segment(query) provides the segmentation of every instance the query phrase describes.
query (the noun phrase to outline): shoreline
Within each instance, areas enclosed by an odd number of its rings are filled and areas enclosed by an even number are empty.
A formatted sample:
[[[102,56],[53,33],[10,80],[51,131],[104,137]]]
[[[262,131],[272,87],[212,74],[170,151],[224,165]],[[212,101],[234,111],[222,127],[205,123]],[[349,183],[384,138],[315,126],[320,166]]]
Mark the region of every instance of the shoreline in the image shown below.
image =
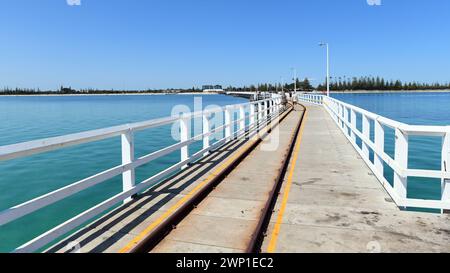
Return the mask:
[[[450,89],[447,89],[443,90],[375,90],[371,91],[367,90],[361,90],[341,91],[330,91],[331,94],[354,94],[361,93],[359,94],[375,93],[379,94],[380,93],[450,93]],[[320,93],[326,93],[326,91],[324,92],[317,92]]]
[[[48,97],[65,97],[88,96],[144,96],[167,95],[222,95],[226,95],[226,93],[208,92],[193,92],[173,93],[169,92],[153,93],[141,93],[137,92],[123,93],[109,93],[89,94],[85,93],[73,94],[3,94],[2,95],[0,91],[0,97],[41,97],[39,96]],[[367,90],[336,91],[330,91],[330,94],[381,94],[385,93],[388,94],[403,93],[403,94],[410,93],[450,93],[450,89],[443,90],[384,90],[375,90],[371,91]],[[310,93],[321,94],[325,94],[327,91],[315,91]]]
[[[0,94],[0,97],[38,97],[42,96],[46,97],[51,96],[58,97],[62,96],[60,97],[90,96],[145,96],[166,95],[218,95],[221,93],[212,93],[192,92],[188,92],[184,93],[119,93],[115,94],[111,93],[97,94],[82,94],[84,93],[76,94],[23,94]]]

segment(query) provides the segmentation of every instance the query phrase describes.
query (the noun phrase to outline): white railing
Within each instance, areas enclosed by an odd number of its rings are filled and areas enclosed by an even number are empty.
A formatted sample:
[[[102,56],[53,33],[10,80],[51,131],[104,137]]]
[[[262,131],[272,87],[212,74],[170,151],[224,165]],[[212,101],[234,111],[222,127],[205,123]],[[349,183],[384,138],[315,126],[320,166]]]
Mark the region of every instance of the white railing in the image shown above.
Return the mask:
[[[4,146],[0,146],[0,161],[29,156],[35,154],[113,137],[121,135],[122,159],[122,164],[36,198],[0,212],[0,226],[13,221],[70,196],[101,183],[118,175],[122,175],[123,191],[66,221],[16,249],[15,252],[33,252],[66,234],[110,208],[122,202],[127,202],[131,200],[132,196],[162,181],[168,175],[175,173],[190,163],[200,159],[211,151],[234,139],[241,138],[251,138],[264,126],[277,117],[283,111],[280,96],[274,96],[273,98],[249,103],[226,106],[211,110],[191,113],[175,117],[170,117],[123,125],[57,137]],[[134,133],[146,129],[169,125],[178,122],[180,130],[180,141],[175,144],[138,158],[134,154]],[[176,164],[145,180],[138,184],[135,183],[135,169],[141,166],[178,150],[181,150],[181,160]],[[202,134],[190,138],[189,120],[202,117]],[[211,115],[217,113],[224,113],[224,121],[222,125],[212,129],[210,123]],[[188,151],[188,146],[203,139],[203,149],[191,155]],[[212,143],[210,137],[219,132],[224,132],[224,137]],[[239,117],[235,118],[234,111],[238,111]],[[233,132],[236,125],[238,130]]]
[[[323,95],[310,93],[309,94],[301,93],[299,94],[297,94],[297,98],[302,101],[314,104],[319,104],[321,105],[323,101]]]
[[[274,97],[279,97],[279,95],[278,93],[268,92],[248,91],[227,91],[226,94],[229,95],[234,95],[246,97],[255,100],[259,100],[268,99]]]
[[[388,192],[396,204],[400,207],[428,208],[446,210],[450,210],[450,126],[434,126],[410,125],[392,120],[357,107],[329,97],[321,95],[305,94],[298,94],[297,99],[303,102],[308,102],[316,104],[322,104],[351,143]],[[441,170],[419,169],[412,169],[408,167],[409,136],[442,137],[441,156]],[[408,177],[434,178],[441,179],[441,200],[417,199],[408,197]],[[394,159],[384,151],[385,135],[385,127],[392,128],[395,132],[395,146]],[[394,172],[393,186],[388,182],[384,176],[384,163],[388,165]],[[356,125],[357,115],[361,115],[362,119],[362,131],[358,130]],[[369,158],[370,151],[373,151],[374,156],[373,163]],[[357,137],[361,139],[362,147],[358,146],[356,141]],[[375,137],[373,142],[370,137],[371,131]],[[373,121],[373,129],[371,125]]]

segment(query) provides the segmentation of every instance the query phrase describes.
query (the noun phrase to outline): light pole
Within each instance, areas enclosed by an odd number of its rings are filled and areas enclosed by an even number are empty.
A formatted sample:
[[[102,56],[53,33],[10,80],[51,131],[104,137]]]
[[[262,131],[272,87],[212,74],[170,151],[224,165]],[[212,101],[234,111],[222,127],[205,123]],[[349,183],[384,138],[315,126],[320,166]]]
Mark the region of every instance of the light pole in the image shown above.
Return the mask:
[[[331,95],[330,94],[330,85],[329,80],[330,82],[329,69],[329,44],[327,43],[322,42],[318,44],[320,45],[318,46],[326,46],[327,63],[327,75],[326,79],[327,83],[327,96]]]
[[[294,83],[294,94],[296,94],[297,90],[297,72],[295,68],[292,68],[294,75],[294,79],[293,77]]]

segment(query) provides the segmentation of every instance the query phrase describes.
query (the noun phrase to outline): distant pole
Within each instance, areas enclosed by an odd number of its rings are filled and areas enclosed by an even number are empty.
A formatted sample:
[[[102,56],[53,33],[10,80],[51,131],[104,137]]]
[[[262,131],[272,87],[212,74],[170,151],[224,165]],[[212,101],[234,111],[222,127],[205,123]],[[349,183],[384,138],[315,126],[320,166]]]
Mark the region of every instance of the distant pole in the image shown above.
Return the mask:
[[[281,105],[282,103],[283,107],[285,107],[287,103],[287,100],[286,95],[284,91],[284,81],[283,77],[280,77],[281,83]]]
[[[330,94],[330,75],[329,58],[329,45],[327,42],[326,46],[327,56],[327,95],[329,98]]]
[[[330,96],[330,77],[329,58],[329,45],[330,44],[321,42],[319,45],[320,46],[326,46],[326,50],[327,66],[327,74],[326,78],[327,86],[327,96]]]
[[[297,91],[297,84],[296,86],[297,78],[297,72],[295,68],[293,68],[294,77],[293,81],[294,79],[294,95]]]

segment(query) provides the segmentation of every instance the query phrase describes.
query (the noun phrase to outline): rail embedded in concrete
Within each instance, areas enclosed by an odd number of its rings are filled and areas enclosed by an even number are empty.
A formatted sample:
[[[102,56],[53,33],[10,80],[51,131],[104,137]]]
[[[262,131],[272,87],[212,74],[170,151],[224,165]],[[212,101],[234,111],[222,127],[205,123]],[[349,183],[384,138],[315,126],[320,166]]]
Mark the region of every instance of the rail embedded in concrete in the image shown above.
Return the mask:
[[[35,154],[59,149],[84,143],[92,142],[121,135],[122,159],[122,164],[96,174],[26,202],[0,212],[0,225],[6,224],[34,212],[119,175],[122,175],[123,188],[122,192],[79,214],[16,249],[15,252],[33,252],[66,234],[110,208],[122,202],[127,202],[131,200],[132,196],[162,181],[165,177],[178,171],[188,164],[201,159],[209,152],[237,138],[250,138],[271,120],[277,117],[282,110],[280,95],[274,95],[273,98],[241,104],[225,106],[210,110],[184,114],[174,117],[170,117],[123,125],[51,138],[4,146],[0,147],[0,161],[29,156]],[[134,133],[146,129],[158,127],[178,123],[180,131],[180,141],[175,144],[138,158],[134,154]],[[138,184],[135,183],[135,169],[138,167],[178,150],[181,150],[181,158],[179,162]],[[195,118],[202,118],[202,134],[197,135],[190,138],[189,122]],[[223,124],[212,129],[210,123],[211,114],[224,113],[224,119]],[[190,156],[188,147],[195,142],[203,140],[203,148]],[[212,143],[210,136],[220,132],[224,132],[224,137]],[[240,116],[236,118],[234,113],[237,109]],[[236,124],[239,128],[234,131]]]
[[[450,157],[450,126],[435,126],[411,125],[399,122],[373,113],[347,103],[323,95],[313,94],[298,94],[297,99],[302,102],[306,102],[318,105],[322,105],[331,116],[338,126],[366,163],[387,191],[396,204],[400,207],[426,208],[446,210],[450,210],[450,173],[449,169]],[[441,170],[421,169],[412,169],[408,167],[408,157],[409,143],[408,138],[412,136],[437,137],[442,137],[441,154]],[[441,200],[420,199],[416,199],[408,197],[408,177],[435,178],[441,179]],[[385,127],[392,128],[395,132],[395,152],[393,158],[384,151]],[[384,176],[384,164],[387,164],[394,172],[393,186],[388,182]],[[356,126],[357,115],[360,115],[362,119],[362,132]],[[370,150],[374,153],[373,162],[370,158]],[[358,137],[361,141],[361,147],[356,143]],[[374,141],[370,139],[371,131],[374,135]],[[373,122],[375,128],[371,128],[371,121]]]

